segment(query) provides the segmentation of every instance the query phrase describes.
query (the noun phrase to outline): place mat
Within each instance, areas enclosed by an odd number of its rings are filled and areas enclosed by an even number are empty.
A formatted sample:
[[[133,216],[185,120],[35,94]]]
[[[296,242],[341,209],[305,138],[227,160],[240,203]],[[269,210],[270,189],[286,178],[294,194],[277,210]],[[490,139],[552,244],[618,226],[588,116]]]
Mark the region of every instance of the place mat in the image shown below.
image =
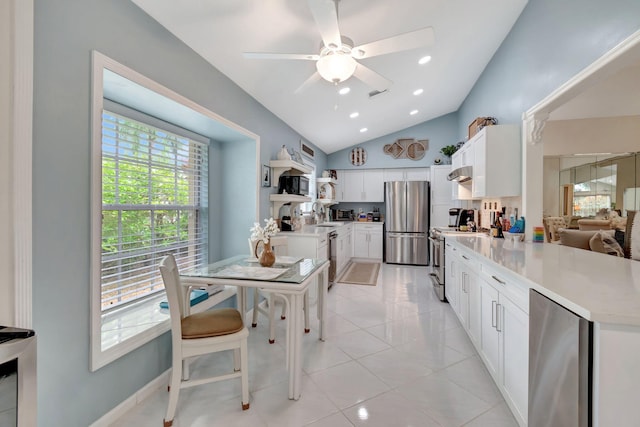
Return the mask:
[[[235,278],[244,279],[267,280],[272,280],[278,277],[287,271],[287,268],[277,268],[245,266],[232,265],[210,275],[215,278]]]
[[[276,255],[276,258],[275,263],[277,264],[286,265],[290,265],[294,264],[302,259],[302,257],[284,256],[280,255]],[[251,263],[255,263],[259,262],[259,259],[254,257],[249,257],[251,258],[246,259],[246,261]]]
[[[347,267],[337,283],[341,283],[365,285],[375,286],[377,283],[377,279],[380,266],[380,263],[371,263],[351,262]]]

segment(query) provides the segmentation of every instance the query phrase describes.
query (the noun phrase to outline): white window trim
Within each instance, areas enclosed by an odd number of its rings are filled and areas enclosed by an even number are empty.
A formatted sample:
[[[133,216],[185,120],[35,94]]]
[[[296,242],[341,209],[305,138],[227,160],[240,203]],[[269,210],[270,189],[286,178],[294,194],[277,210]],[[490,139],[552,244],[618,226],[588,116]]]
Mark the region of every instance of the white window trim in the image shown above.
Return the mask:
[[[96,51],[92,51],[92,86],[91,115],[92,119],[91,186],[91,276],[90,284],[100,283],[100,268],[93,268],[101,265],[101,212],[102,208],[101,183],[102,112],[104,105],[104,89],[103,70],[109,70],[150,93],[156,100],[160,97],[179,110],[181,115],[188,114],[187,120],[193,119],[203,129],[197,128],[193,130],[210,138],[220,140],[224,139],[219,132],[228,136],[240,136],[254,140],[256,147],[255,171],[259,171],[261,166],[260,157],[260,140],[259,136],[214,113],[198,104]],[[103,333],[102,328],[101,291],[100,286],[91,286],[90,315],[90,370],[95,371],[124,355],[161,335],[169,330],[169,319],[160,321],[132,337],[104,350],[102,349]],[[256,207],[255,218],[259,218],[259,186],[260,174],[256,172]],[[219,302],[215,297],[208,299],[210,305]]]

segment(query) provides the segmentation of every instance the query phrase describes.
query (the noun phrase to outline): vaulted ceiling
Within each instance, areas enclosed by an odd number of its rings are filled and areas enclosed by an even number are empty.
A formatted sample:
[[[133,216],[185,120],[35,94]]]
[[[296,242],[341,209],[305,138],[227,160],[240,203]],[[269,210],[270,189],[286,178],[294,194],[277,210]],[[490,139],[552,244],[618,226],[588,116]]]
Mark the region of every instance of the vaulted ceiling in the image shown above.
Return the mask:
[[[527,0],[486,0],[481,3],[471,0],[339,0],[338,5],[338,23],[340,34],[353,40],[356,46],[429,27],[433,28],[435,41],[427,46],[357,60],[364,66],[390,81],[389,90],[375,96],[370,95],[375,89],[353,76],[338,85],[316,77],[301,87],[316,71],[315,61],[288,59],[247,59],[244,52],[319,54],[322,41],[321,33],[312,13],[314,3],[333,3],[329,0],[214,0],[208,1],[132,0],[137,5],[300,134],[328,154],[350,146],[397,131],[457,110],[525,7]],[[421,65],[417,60],[430,55],[431,61]],[[350,92],[341,96],[338,91],[347,86]]]

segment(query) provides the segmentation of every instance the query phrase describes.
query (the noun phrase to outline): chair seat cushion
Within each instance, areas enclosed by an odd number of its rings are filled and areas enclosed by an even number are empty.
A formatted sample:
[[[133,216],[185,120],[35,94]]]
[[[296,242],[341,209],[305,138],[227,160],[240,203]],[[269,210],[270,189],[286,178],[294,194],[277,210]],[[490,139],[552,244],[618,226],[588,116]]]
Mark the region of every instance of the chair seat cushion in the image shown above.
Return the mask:
[[[189,339],[213,337],[231,334],[241,331],[243,328],[243,321],[239,311],[233,308],[221,308],[197,313],[186,317],[181,320],[182,334],[182,339]]]

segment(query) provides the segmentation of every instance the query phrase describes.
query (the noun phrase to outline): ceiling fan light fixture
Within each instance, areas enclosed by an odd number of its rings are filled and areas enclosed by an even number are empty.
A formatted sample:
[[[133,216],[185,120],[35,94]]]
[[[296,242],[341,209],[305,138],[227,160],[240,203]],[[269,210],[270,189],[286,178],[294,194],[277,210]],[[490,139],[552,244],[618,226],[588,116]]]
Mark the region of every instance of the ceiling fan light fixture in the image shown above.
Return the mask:
[[[334,53],[330,53],[320,58],[316,63],[317,71],[323,79],[336,84],[344,81],[351,77],[354,73],[358,63],[349,55],[339,51]]]

